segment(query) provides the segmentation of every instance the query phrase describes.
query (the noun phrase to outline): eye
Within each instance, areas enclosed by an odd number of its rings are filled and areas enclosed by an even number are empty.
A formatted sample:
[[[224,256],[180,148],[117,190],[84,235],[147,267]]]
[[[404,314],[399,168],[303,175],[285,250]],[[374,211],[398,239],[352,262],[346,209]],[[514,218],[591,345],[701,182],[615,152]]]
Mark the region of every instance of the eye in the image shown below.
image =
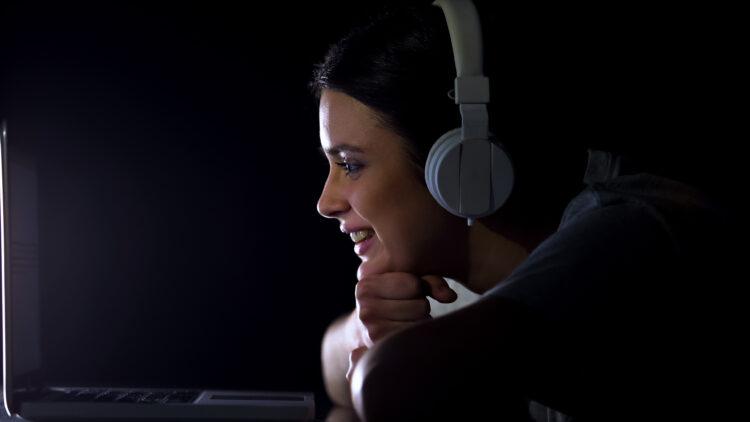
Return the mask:
[[[350,175],[350,174],[358,172],[360,170],[362,166],[360,165],[344,162],[336,162],[336,166],[337,165],[345,170],[346,175]]]

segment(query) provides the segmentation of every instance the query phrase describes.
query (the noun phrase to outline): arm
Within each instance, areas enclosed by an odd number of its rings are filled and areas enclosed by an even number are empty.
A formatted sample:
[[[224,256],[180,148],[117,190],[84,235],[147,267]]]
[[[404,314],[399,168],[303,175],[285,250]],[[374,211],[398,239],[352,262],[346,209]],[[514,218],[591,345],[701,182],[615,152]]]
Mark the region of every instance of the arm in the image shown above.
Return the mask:
[[[430,307],[425,295],[428,294],[437,300],[446,303],[454,301],[457,295],[442,278],[434,276],[425,276],[421,278],[405,273],[386,273],[365,277],[358,282],[355,294],[357,308],[351,313],[341,317],[332,323],[324,336],[321,353],[325,387],[330,398],[337,405],[351,407],[349,379],[351,370],[365,350],[392,333],[429,318]]]
[[[698,324],[686,324],[696,315],[702,315],[699,298],[681,300],[691,288],[697,293],[711,290],[695,287],[706,283],[686,283],[675,263],[671,240],[651,209],[638,204],[626,203],[594,209],[570,221],[528,257],[499,291],[492,292],[477,303],[455,313],[413,326],[388,338],[371,349],[355,368],[352,380],[353,406],[365,421],[389,420],[406,415],[405,419],[488,420],[484,412],[494,415],[493,420],[526,420],[519,413],[526,397],[571,415],[596,418],[614,409],[637,420],[639,414],[652,414],[656,404],[667,414],[677,408],[691,409],[701,400],[685,400],[709,389],[716,389],[716,383],[702,385],[683,362],[699,362],[706,358],[693,352],[700,343],[693,335]],[[478,412],[474,418],[460,414],[467,410]],[[694,272],[696,264],[684,268]],[[692,261],[700,264],[700,255]]]
[[[528,416],[528,406],[522,393],[522,378],[530,375],[525,363],[532,355],[528,349],[531,319],[519,305],[503,299],[487,298],[447,316],[418,324],[387,337],[368,351],[356,367],[351,383],[354,406],[360,417],[365,421],[414,420],[484,420],[490,412],[495,420],[524,421]]]
[[[358,347],[360,343],[354,321],[356,316],[354,311],[335,320],[329,327],[324,335],[321,353],[325,388],[332,401],[339,406],[351,407],[351,398],[349,384],[345,377],[349,367],[349,356],[352,350]]]

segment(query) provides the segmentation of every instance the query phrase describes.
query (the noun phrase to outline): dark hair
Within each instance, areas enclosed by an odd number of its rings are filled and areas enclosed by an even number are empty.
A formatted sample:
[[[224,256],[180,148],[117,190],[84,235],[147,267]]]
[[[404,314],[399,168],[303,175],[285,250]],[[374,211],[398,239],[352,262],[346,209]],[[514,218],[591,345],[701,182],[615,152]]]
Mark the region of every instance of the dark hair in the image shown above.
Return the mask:
[[[324,89],[339,91],[353,97],[375,111],[382,123],[406,139],[406,148],[415,164],[423,169],[430,148],[443,133],[460,126],[460,115],[454,101],[449,95],[454,83],[455,67],[447,25],[442,11],[438,7],[426,6],[385,10],[369,22],[354,29],[330,48],[323,62],[316,65],[310,87],[318,100]],[[519,133],[529,128],[528,119],[517,119],[521,112],[509,112],[510,106],[499,106],[491,102],[489,107],[491,130],[498,135],[513,159],[516,170],[516,183],[510,199],[498,214],[503,221],[521,231],[546,230],[557,225],[564,206],[581,187],[585,150],[577,146],[565,145],[557,140],[544,148]],[[503,58],[488,28],[495,27],[494,17],[482,15],[484,36],[485,66],[491,80],[491,98],[510,98],[516,102],[512,106],[523,108],[523,101],[508,94],[508,86],[492,71]],[[521,91],[528,90],[528,86],[521,86]],[[517,121],[508,125],[508,118]],[[506,117],[500,126],[500,117]]]
[[[451,46],[447,29],[440,26],[441,12],[436,6],[423,10],[414,8],[385,10],[366,25],[356,28],[330,48],[323,62],[316,67],[311,87],[315,95],[319,98],[323,89],[340,91],[356,99],[377,112],[377,116],[382,123],[409,141],[406,146],[415,164],[424,165],[431,144],[444,132],[459,125],[457,109],[447,94],[452,87],[454,77],[451,72],[454,67],[451,49],[441,48]]]

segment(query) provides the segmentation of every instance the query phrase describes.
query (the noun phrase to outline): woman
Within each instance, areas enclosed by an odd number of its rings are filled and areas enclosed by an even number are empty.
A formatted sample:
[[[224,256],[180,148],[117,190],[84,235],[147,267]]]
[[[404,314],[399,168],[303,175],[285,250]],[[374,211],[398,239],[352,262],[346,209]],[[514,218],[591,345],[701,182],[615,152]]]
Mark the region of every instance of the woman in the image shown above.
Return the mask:
[[[440,9],[426,8],[383,15],[333,45],[311,83],[319,99],[320,143],[331,167],[317,206],[321,216],[340,220],[341,230],[350,236],[362,261],[357,272],[356,309],[333,323],[324,337],[322,355],[326,386],[331,399],[339,405],[352,405],[365,420],[422,420],[426,418],[477,420],[491,416],[499,420],[544,420],[555,408],[557,417],[636,417],[648,408],[659,415],[701,392],[673,358],[690,337],[708,335],[685,322],[685,299],[694,299],[696,277],[706,274],[715,257],[705,246],[719,230],[717,211],[705,194],[688,184],[686,175],[598,148],[601,142],[574,142],[560,135],[583,124],[562,110],[581,110],[557,80],[549,81],[537,62],[512,61],[516,68],[491,76],[493,129],[513,159],[517,180],[509,201],[497,212],[470,225],[439,206],[424,184],[424,166],[428,150],[441,134],[461,123],[450,93],[455,71],[448,32]],[[460,310],[432,320],[427,296],[447,304],[457,297],[443,278],[452,279],[484,298]],[[509,53],[485,38],[485,51],[499,51],[486,57],[490,70]],[[700,255],[702,261],[685,272],[684,265]],[[615,135],[609,148],[623,150]],[[538,141],[552,135],[553,142]]]

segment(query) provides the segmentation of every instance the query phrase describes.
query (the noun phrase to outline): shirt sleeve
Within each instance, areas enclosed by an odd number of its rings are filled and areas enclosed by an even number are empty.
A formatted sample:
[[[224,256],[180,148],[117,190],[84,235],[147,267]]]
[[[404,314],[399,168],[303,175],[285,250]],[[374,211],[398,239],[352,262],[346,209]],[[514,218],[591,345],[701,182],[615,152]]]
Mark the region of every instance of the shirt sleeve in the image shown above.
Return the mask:
[[[670,323],[669,301],[670,287],[677,281],[669,278],[669,271],[674,268],[672,241],[663,225],[647,206],[632,202],[623,202],[616,204],[589,208],[566,220],[558,231],[535,249],[508,279],[485,294],[486,299],[500,297],[520,303],[533,317],[531,341],[525,348],[529,361],[526,371],[536,389],[530,398],[550,407],[575,414],[583,412],[594,419],[608,419],[609,412],[620,414],[627,409],[636,413],[664,397],[664,391],[676,392],[673,369],[665,370],[676,351],[665,329]]]
[[[632,325],[638,315],[634,310],[658,299],[664,300],[669,291],[668,271],[674,254],[671,238],[661,222],[647,206],[633,202],[623,202],[616,204],[592,207],[579,211],[575,217],[566,219],[560,229],[536,248],[508,279],[489,291],[485,295],[508,298],[525,305],[545,320],[559,324],[575,324],[580,327],[590,324],[614,323],[627,317],[627,324]]]

